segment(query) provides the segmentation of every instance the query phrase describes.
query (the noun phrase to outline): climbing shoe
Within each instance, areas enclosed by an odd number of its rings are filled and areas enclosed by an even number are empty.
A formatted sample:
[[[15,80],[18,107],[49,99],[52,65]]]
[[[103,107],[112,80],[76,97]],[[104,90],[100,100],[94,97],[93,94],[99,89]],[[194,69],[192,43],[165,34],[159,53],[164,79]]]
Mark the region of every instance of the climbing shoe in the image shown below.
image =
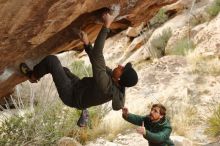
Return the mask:
[[[89,113],[87,109],[83,110],[82,111],[80,117],[77,123],[78,126],[81,127],[86,127],[88,125],[89,117]]]
[[[32,83],[36,83],[37,81],[38,80],[33,80],[31,77],[31,76],[33,72],[27,65],[28,64],[22,63],[20,65],[20,70],[22,74],[29,78],[29,81]]]

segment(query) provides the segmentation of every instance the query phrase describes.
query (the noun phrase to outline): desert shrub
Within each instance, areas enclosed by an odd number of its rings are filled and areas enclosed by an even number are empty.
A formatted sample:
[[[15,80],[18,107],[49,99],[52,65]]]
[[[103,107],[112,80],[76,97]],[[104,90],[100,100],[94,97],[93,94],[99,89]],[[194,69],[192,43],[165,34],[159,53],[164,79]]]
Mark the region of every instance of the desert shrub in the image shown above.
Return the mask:
[[[163,24],[168,20],[168,16],[165,14],[166,10],[165,11],[162,7],[158,12],[150,21],[151,22],[149,22],[151,27],[155,27],[156,28]]]
[[[215,0],[212,5],[207,8],[206,11],[210,16],[210,17],[214,17],[217,16],[220,10],[220,0]]]
[[[172,125],[173,131],[175,134],[183,136],[187,136],[187,132],[195,125],[196,125],[198,120],[196,116],[197,114],[197,109],[193,105],[187,104],[182,104],[177,106],[179,107],[177,109],[176,105],[172,107],[169,107],[168,111],[168,115],[170,119]]]
[[[80,114],[80,111],[72,108],[70,108],[64,105],[59,101],[55,101],[52,103],[48,103],[51,105],[45,105],[39,104],[35,106],[33,112],[27,112],[23,115],[15,114],[3,121],[0,127],[0,145],[55,145],[59,139],[65,136],[72,137],[78,141],[84,143],[89,140],[93,140],[101,135],[107,133],[107,129],[103,128],[98,128],[104,116],[110,109],[105,106],[100,106],[89,108],[89,118],[90,116],[89,126],[85,128],[79,128],[76,124]]]
[[[154,53],[158,55],[155,56],[159,57],[163,56],[165,53],[165,48],[167,44],[168,41],[172,35],[172,32],[170,28],[169,29],[163,30],[162,34],[158,35],[156,38],[152,39],[151,44],[152,47],[151,48],[153,52],[156,52]]]
[[[195,43],[194,45],[193,41],[187,39],[189,38],[185,37],[177,41],[173,47],[170,51],[169,54],[180,55],[186,55],[189,51],[194,49],[195,47]]]
[[[217,107],[211,117],[209,117],[207,121],[208,127],[206,130],[206,132],[210,135],[214,137],[219,137],[220,135],[220,106],[219,104],[218,109]]]
[[[16,114],[10,117],[3,122],[0,127],[0,145],[29,145],[27,144],[36,145],[51,145],[56,143],[56,141],[67,133],[69,129],[74,128],[74,124],[73,124],[76,120],[77,116],[75,110],[73,110],[69,108],[64,108],[64,106],[61,102],[57,102],[54,104],[50,104],[50,106],[46,106],[46,107],[41,106],[35,107],[35,110],[31,112],[26,112],[26,114],[22,115]]]
[[[193,26],[199,25],[199,24],[210,21],[211,19],[218,15],[218,14],[220,10],[220,0],[215,0],[212,4],[205,9],[205,12],[200,13],[196,15],[192,15],[192,16],[189,21],[190,25]]]
[[[189,22],[191,26],[195,26],[203,23],[209,21],[209,15],[208,17],[207,13],[202,13],[197,16],[194,16],[194,15],[190,18]]]

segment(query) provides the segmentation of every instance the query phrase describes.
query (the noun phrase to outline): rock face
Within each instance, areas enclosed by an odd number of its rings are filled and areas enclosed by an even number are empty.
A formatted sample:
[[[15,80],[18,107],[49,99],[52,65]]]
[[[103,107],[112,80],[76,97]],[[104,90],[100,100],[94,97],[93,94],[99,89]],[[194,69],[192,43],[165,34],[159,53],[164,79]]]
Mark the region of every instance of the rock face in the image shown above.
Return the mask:
[[[150,1],[136,0],[110,0],[106,1],[96,0],[39,0],[34,1],[30,0],[15,1],[11,0],[6,1],[2,0],[0,3],[1,10],[0,11],[0,51],[1,49],[0,58],[0,97],[6,96],[8,94],[13,91],[14,86],[26,79],[20,75],[18,67],[20,63],[25,61],[31,66],[35,65],[40,59],[49,54],[54,54],[69,50],[82,50],[82,45],[77,38],[76,30],[81,29],[87,32],[91,41],[93,42],[101,26],[98,22],[100,22],[100,15],[107,8],[113,9],[115,13],[119,14],[116,22],[112,25],[113,33],[112,35],[130,26],[136,26],[143,22],[145,23],[163,6],[174,2],[178,0],[154,0]]]

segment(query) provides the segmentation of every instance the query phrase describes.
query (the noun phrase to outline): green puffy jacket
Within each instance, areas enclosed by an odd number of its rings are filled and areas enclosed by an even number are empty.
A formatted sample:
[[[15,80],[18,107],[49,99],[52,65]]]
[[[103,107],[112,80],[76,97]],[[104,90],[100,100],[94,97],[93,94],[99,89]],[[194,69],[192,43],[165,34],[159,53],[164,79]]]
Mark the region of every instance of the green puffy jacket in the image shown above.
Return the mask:
[[[144,121],[144,125],[146,130],[146,134],[143,135],[144,138],[148,140],[149,146],[174,146],[174,144],[169,137],[171,137],[170,136],[172,129],[169,121],[166,117],[157,122],[153,122],[151,121],[149,116],[141,116],[132,114],[128,114],[128,116],[127,118],[123,117],[125,120],[133,124],[140,126],[142,126],[142,122]]]

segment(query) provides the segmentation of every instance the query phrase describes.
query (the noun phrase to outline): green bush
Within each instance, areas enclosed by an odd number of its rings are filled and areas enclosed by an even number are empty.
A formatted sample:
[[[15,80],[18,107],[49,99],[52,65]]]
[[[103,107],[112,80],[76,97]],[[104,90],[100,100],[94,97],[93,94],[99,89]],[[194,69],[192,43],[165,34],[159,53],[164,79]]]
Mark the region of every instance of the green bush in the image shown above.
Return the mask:
[[[100,124],[101,120],[108,111],[109,110],[105,110],[103,106],[100,106],[89,108],[89,118],[90,116],[89,126],[80,130],[79,129],[76,124],[80,114],[80,110],[75,109],[67,107],[60,102],[56,101],[54,104],[50,104],[50,106],[44,105],[38,105],[33,112],[28,112],[24,115],[20,115],[16,114],[9,118],[4,121],[0,127],[0,145],[46,145],[44,146],[51,145],[55,145],[59,139],[65,136],[72,137],[78,141],[84,143],[89,140],[93,140],[104,133],[96,130],[96,129]],[[108,131],[105,129],[101,129],[103,131]],[[94,129],[96,132],[94,135]]]
[[[181,39],[176,42],[174,46],[171,50],[172,51],[168,52],[169,54],[178,55],[185,55],[187,54],[189,50],[193,50],[195,47],[195,43],[194,45],[193,41],[187,39],[189,38],[185,37]]]
[[[155,53],[157,57],[159,57],[164,56],[165,52],[165,48],[167,44],[168,41],[172,35],[172,32],[170,28],[169,29],[163,30],[162,34],[157,36],[154,40],[153,38],[151,42],[152,49],[151,51],[155,52],[154,55]]]
[[[207,8],[206,11],[211,17],[213,17],[217,16],[220,10],[220,0],[215,0],[212,5]]]
[[[151,19],[149,23],[151,24],[149,25],[156,28],[163,24],[168,20],[168,16],[164,13],[167,11],[161,8],[155,16]]]
[[[214,111],[213,115],[209,118],[207,122],[208,124],[208,129],[207,127],[206,132],[212,136],[217,137],[219,137],[220,135],[220,104],[217,109]]]
[[[30,145],[28,144],[35,145],[51,145],[56,143],[56,141],[66,134],[69,130],[74,128],[75,126],[77,116],[78,117],[75,110],[68,108],[65,109],[63,104],[60,102],[56,102],[56,104],[53,104],[48,107],[46,105],[42,106],[35,107],[35,110],[32,112],[27,112],[26,114],[22,115],[14,115],[11,117],[5,120],[0,127],[0,145]]]

